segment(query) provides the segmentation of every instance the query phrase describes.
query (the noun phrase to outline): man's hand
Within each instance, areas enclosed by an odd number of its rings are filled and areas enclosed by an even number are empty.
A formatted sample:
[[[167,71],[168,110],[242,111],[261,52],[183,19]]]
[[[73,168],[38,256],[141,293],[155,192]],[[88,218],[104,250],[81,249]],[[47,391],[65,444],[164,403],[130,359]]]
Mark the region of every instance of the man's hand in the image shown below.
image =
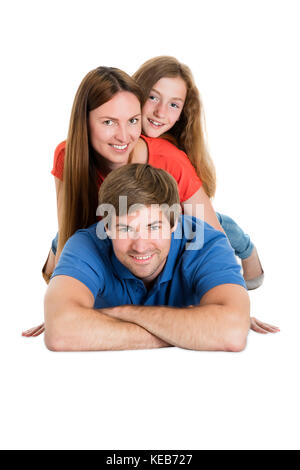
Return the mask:
[[[133,320],[134,311],[135,307],[140,307],[136,305],[122,305],[120,306],[113,307],[107,308],[102,308],[101,311],[104,314],[110,317],[121,320],[126,321],[132,322]]]

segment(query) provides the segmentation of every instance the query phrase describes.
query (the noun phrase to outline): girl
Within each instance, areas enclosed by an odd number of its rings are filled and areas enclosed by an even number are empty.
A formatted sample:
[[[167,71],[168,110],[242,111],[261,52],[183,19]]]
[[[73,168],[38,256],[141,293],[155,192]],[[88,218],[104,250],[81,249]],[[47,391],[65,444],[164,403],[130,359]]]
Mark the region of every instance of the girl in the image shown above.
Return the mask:
[[[142,65],[133,76],[142,89],[144,105],[142,111],[142,123],[143,133],[150,137],[162,137],[171,141],[186,153],[203,183],[203,187],[206,193],[210,198],[214,196],[216,187],[216,178],[214,166],[205,144],[203,124],[204,120],[203,107],[190,69],[173,57],[161,56],[149,60]],[[216,213],[219,221],[237,255],[242,260],[243,274],[248,290],[255,289],[263,283],[264,274],[257,253],[256,249],[250,239],[230,217]]]

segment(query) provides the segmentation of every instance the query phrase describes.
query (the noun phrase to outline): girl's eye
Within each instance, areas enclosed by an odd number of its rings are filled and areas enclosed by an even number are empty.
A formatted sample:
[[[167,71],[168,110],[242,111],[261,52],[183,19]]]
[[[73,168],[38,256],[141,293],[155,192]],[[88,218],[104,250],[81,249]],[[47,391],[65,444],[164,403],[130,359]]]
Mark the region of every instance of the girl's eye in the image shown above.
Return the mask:
[[[170,106],[176,109],[179,109],[179,105],[178,105],[175,103],[171,103],[171,105]]]
[[[151,101],[158,101],[158,98],[156,96],[150,95],[149,98]]]
[[[110,126],[113,125],[113,121],[111,120],[106,120],[103,122],[106,126]]]

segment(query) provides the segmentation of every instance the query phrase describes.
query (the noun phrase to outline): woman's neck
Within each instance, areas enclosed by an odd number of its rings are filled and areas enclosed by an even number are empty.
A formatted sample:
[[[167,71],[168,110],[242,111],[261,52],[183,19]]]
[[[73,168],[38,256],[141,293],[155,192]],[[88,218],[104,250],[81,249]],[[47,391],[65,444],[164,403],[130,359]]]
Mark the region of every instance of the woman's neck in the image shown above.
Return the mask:
[[[121,165],[117,163],[113,163],[109,161],[105,158],[100,155],[100,154],[93,150],[93,155],[95,164],[97,169],[101,174],[105,178],[109,173],[115,169],[119,168]]]

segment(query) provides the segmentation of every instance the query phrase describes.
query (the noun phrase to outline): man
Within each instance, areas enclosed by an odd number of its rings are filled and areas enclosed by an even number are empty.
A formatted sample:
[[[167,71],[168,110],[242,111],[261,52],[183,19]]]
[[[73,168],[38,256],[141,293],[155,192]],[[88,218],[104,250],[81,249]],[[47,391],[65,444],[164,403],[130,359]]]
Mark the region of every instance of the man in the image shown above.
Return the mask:
[[[45,342],[48,349],[56,351],[113,350],[167,347],[171,345],[189,349],[204,350],[241,351],[245,346],[250,323],[248,294],[232,249],[224,235],[198,219],[178,215],[175,210],[179,203],[176,181],[166,172],[147,165],[132,164],[120,168],[110,173],[100,188],[99,197],[100,207],[109,214],[102,221],[85,230],[80,230],[68,240],[51,280],[45,298]],[[127,197],[127,204],[124,209],[120,196]]]

